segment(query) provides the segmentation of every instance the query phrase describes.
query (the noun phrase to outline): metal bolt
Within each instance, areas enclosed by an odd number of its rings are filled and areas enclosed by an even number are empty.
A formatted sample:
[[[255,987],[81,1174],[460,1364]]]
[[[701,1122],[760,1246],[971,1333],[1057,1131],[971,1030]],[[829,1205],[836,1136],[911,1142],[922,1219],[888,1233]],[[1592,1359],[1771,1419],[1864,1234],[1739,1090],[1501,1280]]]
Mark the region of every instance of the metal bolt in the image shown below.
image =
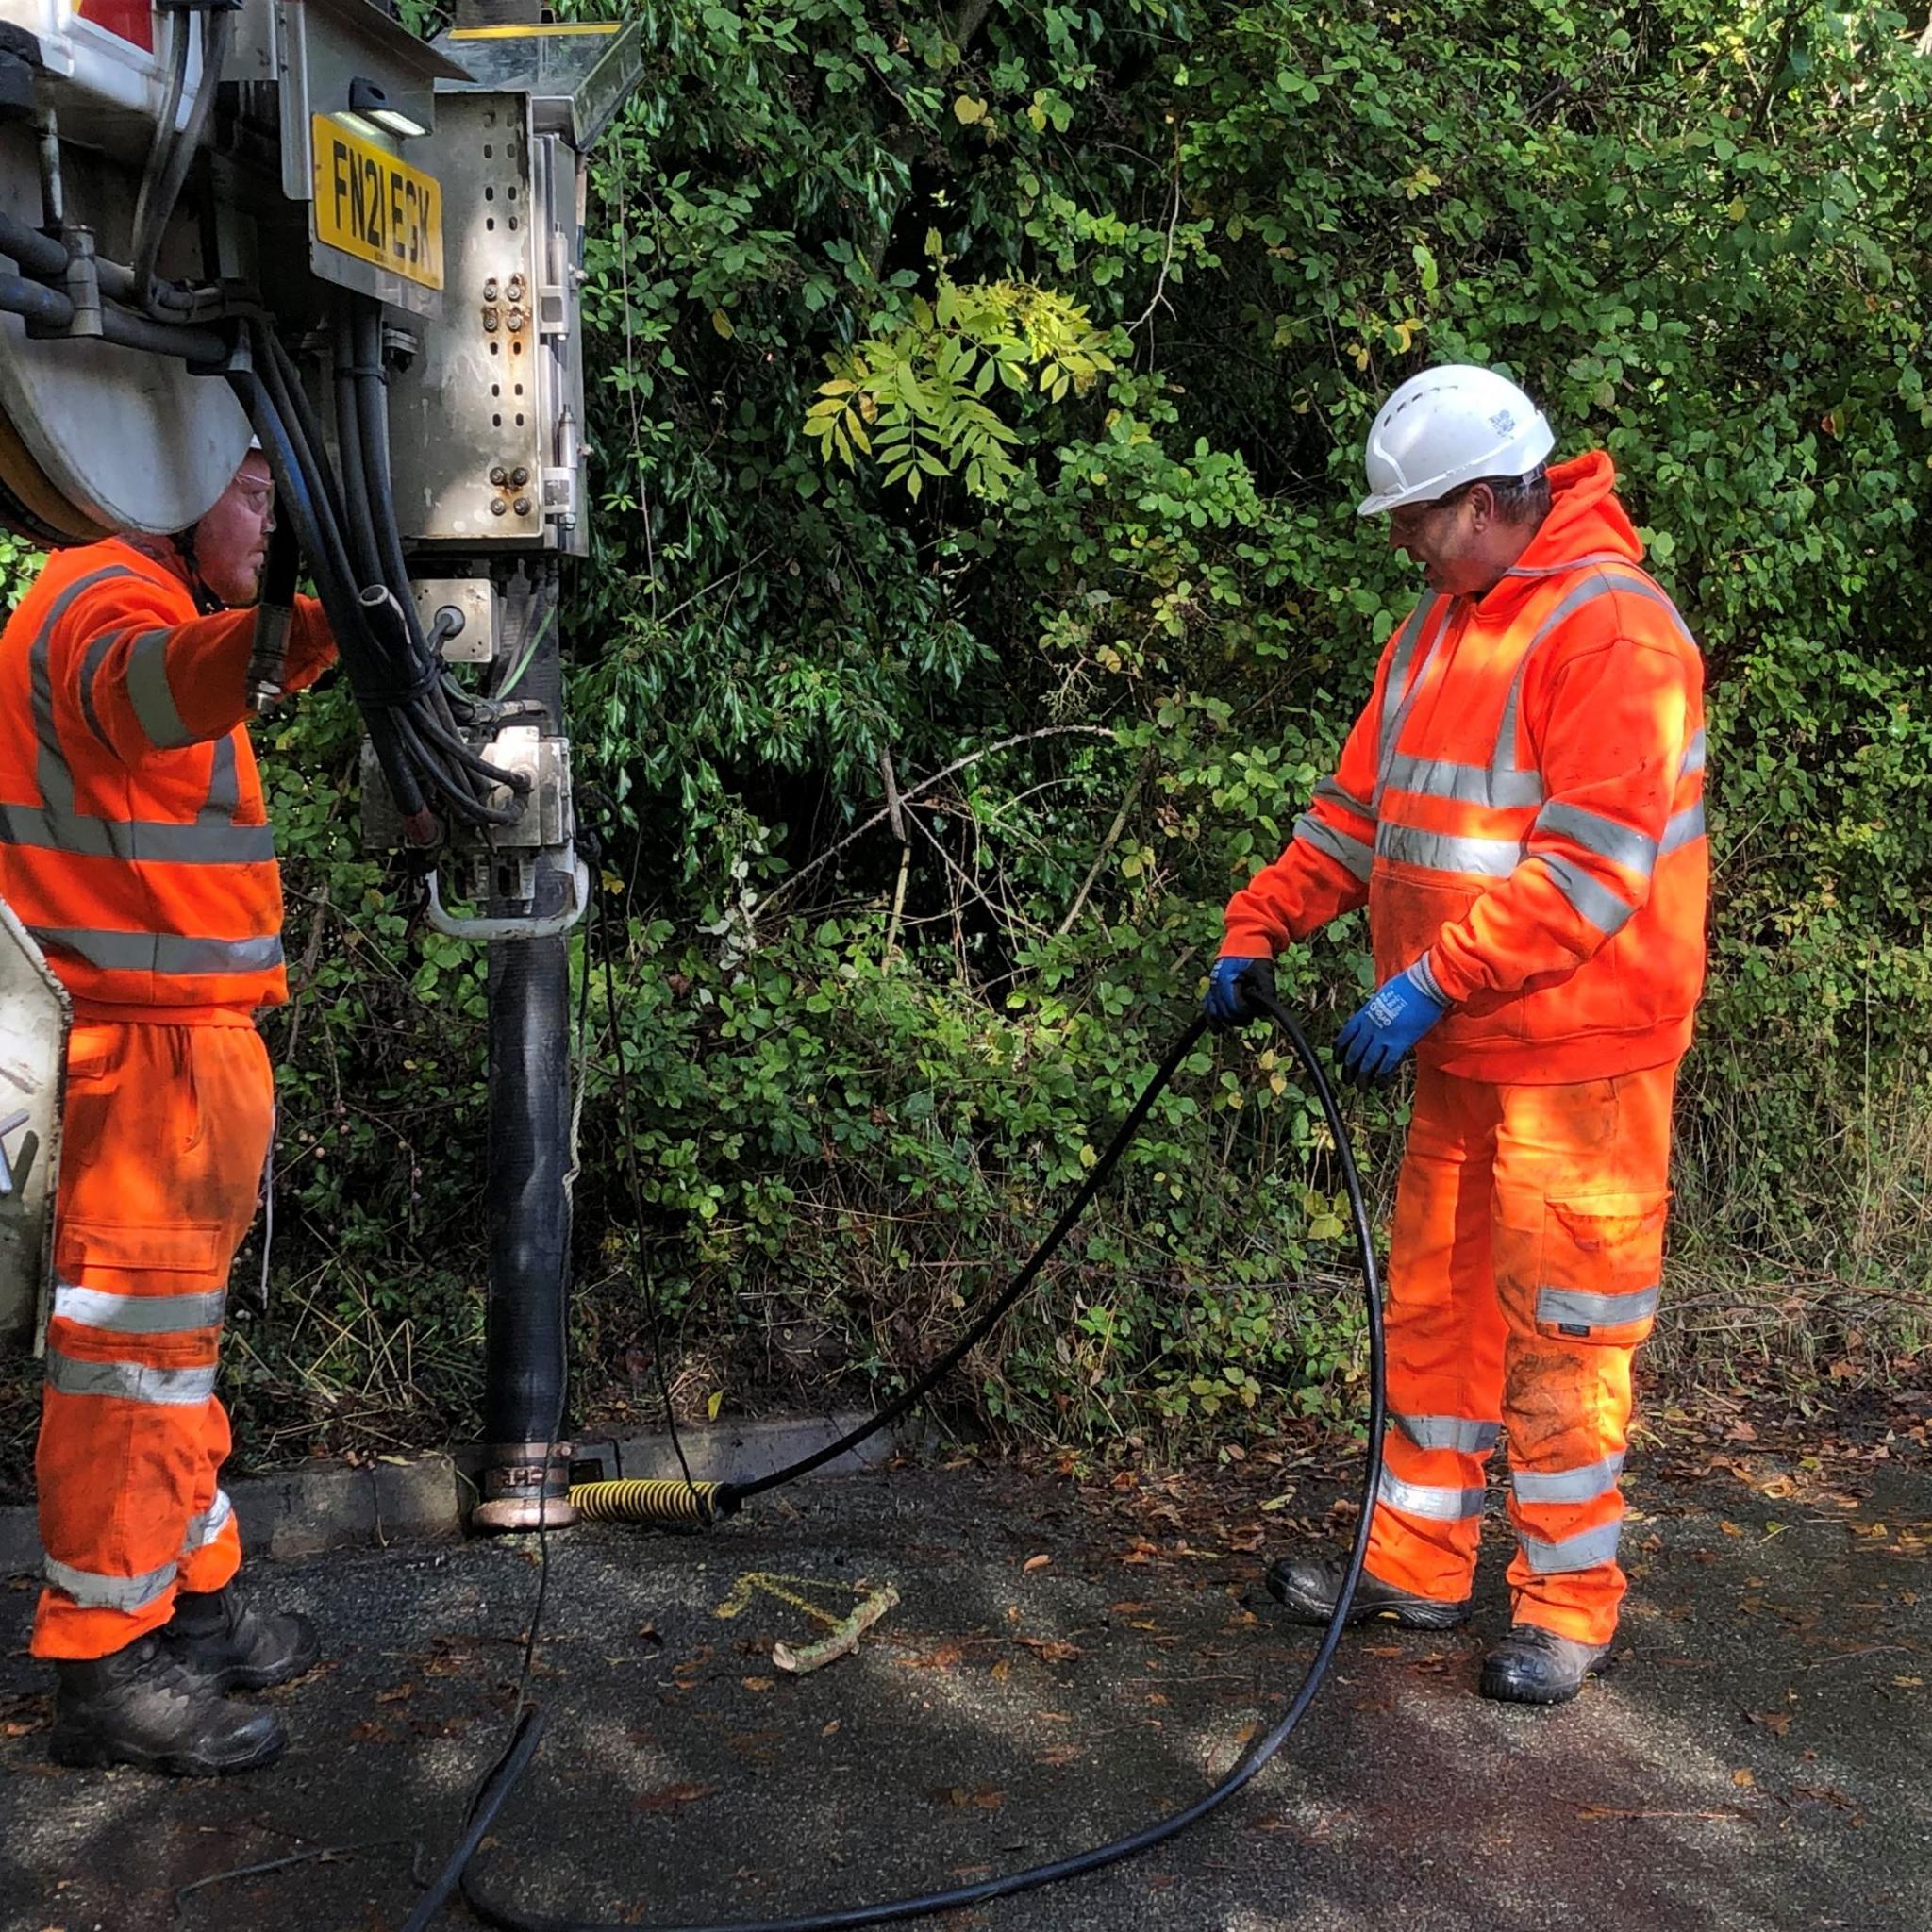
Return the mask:
[[[507,299],[513,303],[519,303],[523,300],[525,284],[522,274],[514,274],[509,277],[507,289]]]
[[[508,310],[507,318],[507,326],[511,333],[520,332],[525,326],[527,319],[524,309],[513,308]]]
[[[483,325],[486,332],[494,332],[500,324],[497,308],[486,307],[483,311]]]
[[[529,479],[529,473],[525,467],[518,466],[510,474],[509,481],[514,486],[520,489],[526,485]]]
[[[500,497],[491,499],[491,509],[492,515],[500,517],[507,513],[507,506]]]
[[[498,279],[492,276],[486,280],[483,290],[483,300],[487,303],[492,303],[497,299],[499,289]]]
[[[525,496],[520,496],[515,499],[513,507],[517,514],[521,516],[528,514],[531,507],[529,498]]]
[[[505,487],[510,479],[504,467],[498,464],[490,470],[490,482],[494,486],[500,488]]]

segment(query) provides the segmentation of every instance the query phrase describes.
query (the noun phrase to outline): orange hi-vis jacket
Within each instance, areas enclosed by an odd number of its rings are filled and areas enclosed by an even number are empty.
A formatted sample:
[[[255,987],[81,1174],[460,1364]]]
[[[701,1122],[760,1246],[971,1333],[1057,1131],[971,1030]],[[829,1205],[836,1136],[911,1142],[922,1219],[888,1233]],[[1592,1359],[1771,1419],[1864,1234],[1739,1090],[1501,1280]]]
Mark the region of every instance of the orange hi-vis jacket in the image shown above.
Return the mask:
[[[1613,463],[1600,451],[1551,469],[1552,509],[1516,566],[1481,599],[1425,596],[1383,651],[1371,700],[1284,855],[1234,896],[1226,910],[1224,956],[1266,956],[1366,903],[1378,980],[1423,961],[1453,1008],[1419,1043],[1418,1059],[1452,1075],[1500,1082],[1574,1082],[1663,1065],[1686,1051],[1704,975],[1708,863],[1703,805],[1706,743],[1701,656],[1670,598],[1639,565],[1642,545],[1613,493]]]
[[[183,573],[131,544],[113,540],[54,555],[0,635],[0,893],[33,934],[85,1020],[155,1019],[187,1024],[285,1000],[279,874],[245,717],[255,613],[243,608],[202,616]],[[335,654],[319,605],[301,598],[289,636],[287,688],[295,689],[318,676]]]

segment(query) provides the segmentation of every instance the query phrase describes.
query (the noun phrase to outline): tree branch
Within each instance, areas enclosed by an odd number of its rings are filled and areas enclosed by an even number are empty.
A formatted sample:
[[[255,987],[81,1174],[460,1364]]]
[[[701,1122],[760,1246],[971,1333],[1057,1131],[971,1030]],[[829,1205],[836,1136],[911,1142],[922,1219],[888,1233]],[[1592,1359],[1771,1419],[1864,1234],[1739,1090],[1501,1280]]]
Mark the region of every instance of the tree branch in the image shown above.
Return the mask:
[[[1113,740],[1117,734],[1108,727],[1084,724],[1052,725],[1005,738],[966,755],[928,777],[897,793],[897,806],[901,808],[961,771],[989,757],[1029,741],[1063,735],[1084,735]],[[895,806],[888,803],[787,879],[780,882],[761,907],[760,913],[769,912],[774,906],[856,841],[893,816]]]

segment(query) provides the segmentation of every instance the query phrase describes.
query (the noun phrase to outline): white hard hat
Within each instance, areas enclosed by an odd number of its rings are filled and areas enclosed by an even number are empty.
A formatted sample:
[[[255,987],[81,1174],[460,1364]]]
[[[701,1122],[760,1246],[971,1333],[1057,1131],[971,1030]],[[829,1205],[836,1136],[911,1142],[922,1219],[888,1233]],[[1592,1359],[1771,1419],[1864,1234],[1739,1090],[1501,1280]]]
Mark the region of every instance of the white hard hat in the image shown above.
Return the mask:
[[[1405,382],[1384,403],[1370,432],[1364,461],[1371,493],[1358,506],[1359,516],[1387,512],[1409,504],[1434,501],[1464,483],[1481,478],[1523,476],[1546,460],[1556,441],[1545,417],[1524,391],[1502,375],[1477,366],[1451,364],[1427,370]]]

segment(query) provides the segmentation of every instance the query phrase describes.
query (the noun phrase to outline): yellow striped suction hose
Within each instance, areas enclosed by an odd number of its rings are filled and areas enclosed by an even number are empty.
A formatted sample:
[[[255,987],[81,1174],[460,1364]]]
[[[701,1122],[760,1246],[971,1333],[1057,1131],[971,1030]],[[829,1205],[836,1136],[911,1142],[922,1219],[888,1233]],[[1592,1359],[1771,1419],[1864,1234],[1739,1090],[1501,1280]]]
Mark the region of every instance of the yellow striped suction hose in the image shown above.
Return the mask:
[[[587,1518],[668,1526],[705,1527],[723,1516],[736,1513],[739,1499],[731,1485],[718,1482],[688,1483],[681,1479],[621,1479],[572,1484],[569,1501]]]

